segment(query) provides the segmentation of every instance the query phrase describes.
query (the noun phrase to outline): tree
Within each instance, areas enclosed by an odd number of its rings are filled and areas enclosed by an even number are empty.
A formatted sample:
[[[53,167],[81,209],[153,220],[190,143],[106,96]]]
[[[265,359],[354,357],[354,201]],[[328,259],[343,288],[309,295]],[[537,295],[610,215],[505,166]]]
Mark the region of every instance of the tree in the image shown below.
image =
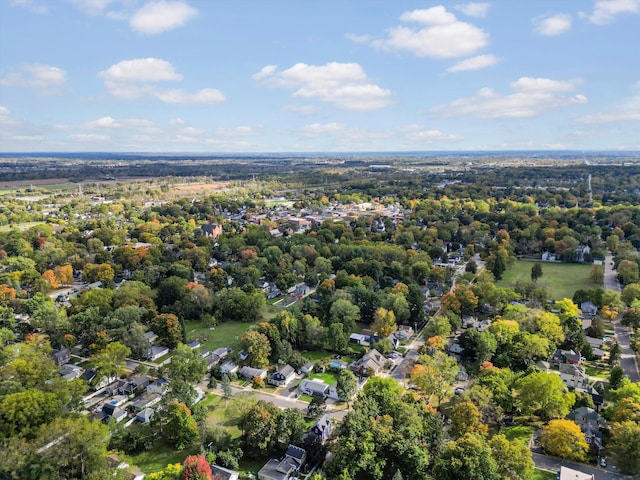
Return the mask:
[[[163,470],[156,472],[151,473],[146,475],[145,478],[148,480],[180,480],[180,475],[182,471],[182,465],[178,463],[179,464],[170,464]]]
[[[532,478],[535,465],[529,448],[516,442],[511,442],[507,440],[506,436],[502,434],[498,434],[491,438],[489,443],[491,450],[492,456],[496,462],[500,478],[504,480],[526,480]]]
[[[603,283],[605,270],[603,266],[601,265],[594,265],[591,267],[590,274],[590,278],[591,282],[598,285],[602,285]]]
[[[627,305],[632,305],[633,301],[640,298],[640,283],[635,283],[626,285],[622,291],[621,296],[621,300]]]
[[[385,338],[397,330],[397,327],[395,319],[395,315],[393,311],[381,307],[376,310],[374,317],[374,322],[371,327],[371,330],[379,336]]]
[[[620,385],[622,380],[625,376],[624,371],[621,366],[616,365],[610,370],[609,383],[609,387],[612,389],[617,389]]]
[[[9,394],[4,397],[0,403],[0,432],[6,437],[17,435],[25,436],[32,434],[37,427],[50,421],[60,412],[62,405],[58,397],[55,393],[44,392],[36,389],[30,389],[23,391]]]
[[[624,259],[620,261],[617,266],[617,271],[620,278],[621,278],[624,285],[628,285],[634,283],[636,283],[640,280],[638,264],[634,261]]]
[[[110,382],[120,374],[124,372],[127,357],[131,355],[131,350],[120,342],[111,342],[104,349],[91,356],[91,363],[98,373],[107,377],[107,381]]]
[[[534,264],[531,269],[531,281],[535,283],[536,283],[539,278],[543,276],[542,265],[539,263],[534,263]]]
[[[617,341],[611,346],[609,356],[609,364],[612,365],[616,365],[619,361],[621,357],[622,353],[622,349],[619,343]]]
[[[274,446],[277,440],[277,423],[278,409],[274,404],[260,400],[247,411],[241,418],[239,425],[243,433],[243,440],[246,447],[246,451],[253,455],[265,454]]]
[[[489,331],[478,332],[478,330],[469,328],[460,336],[460,346],[465,349],[462,354],[463,358],[470,363],[478,366],[484,362],[490,360],[496,351],[497,347],[497,342],[493,334]]]
[[[360,320],[360,311],[359,307],[353,304],[348,300],[341,298],[339,298],[331,305],[329,313],[330,323],[342,323],[346,331],[349,332],[355,330],[355,323]]]
[[[525,414],[537,414],[546,419],[561,418],[565,417],[568,413],[575,400],[575,395],[569,392],[565,392],[565,386],[559,375],[543,372],[534,372],[518,380],[515,384],[514,388],[516,395],[516,404],[518,409]]]
[[[439,457],[436,459],[433,471],[434,480],[498,480],[500,477],[498,471],[498,467],[491,455],[491,451],[483,438],[477,435],[471,434],[467,434],[453,442],[447,443]]]
[[[552,420],[542,429],[541,436],[541,444],[549,454],[570,460],[577,461],[585,461],[589,447],[581,430],[579,425],[569,420]]]
[[[413,369],[410,374],[411,380],[424,394],[436,397],[439,404],[444,399],[450,396],[452,392],[452,385],[459,370],[456,359],[443,353],[437,352],[433,356],[427,355],[422,355]]]
[[[611,432],[611,441],[608,447],[613,453],[621,473],[632,475],[640,474],[640,455],[637,453],[640,452],[640,424],[632,421],[625,421],[623,422],[617,422],[612,425]]]
[[[70,265],[62,265],[54,267],[54,271],[56,278],[60,285],[71,285],[74,283],[73,272],[73,267]]]
[[[344,331],[344,326],[340,322],[329,324],[327,339],[327,344],[328,348],[334,351],[339,352],[344,352],[347,348],[348,344],[348,340],[346,335]]]
[[[623,313],[622,318],[622,323],[623,325],[631,327],[635,329],[640,328],[640,308],[629,308]]]
[[[190,455],[184,460],[182,472],[180,476],[180,480],[213,480],[211,468],[208,461],[201,455]]]
[[[232,398],[233,394],[233,393],[229,376],[225,373],[222,377],[222,386],[223,398],[225,401],[225,408],[226,408],[228,400]]]
[[[184,403],[172,402],[166,407],[166,425],[162,428],[168,442],[173,445],[176,449],[181,450],[195,443],[199,438],[199,430],[196,421],[193,417],[190,409]]]
[[[183,344],[179,344],[175,350],[170,363],[166,367],[170,379],[191,384],[195,384],[201,381],[207,370],[206,360],[195,351]]]
[[[477,407],[472,402],[466,401],[455,404],[449,414],[451,421],[450,434],[455,437],[460,437],[468,433],[474,433],[479,435],[486,436],[488,432],[488,427],[481,422],[481,414]]]
[[[42,279],[46,282],[49,287],[49,289],[55,290],[55,289],[59,288],[59,284],[58,280],[55,275],[54,271],[51,269],[45,271],[42,275]]]
[[[357,379],[353,372],[347,369],[342,369],[338,372],[336,389],[338,396],[342,399],[347,401],[348,409],[350,408],[350,404],[351,400],[357,391],[358,383]]]
[[[279,411],[278,410],[276,418],[277,430],[276,436],[279,443],[284,446],[288,446],[289,444],[300,445],[302,441],[303,436],[308,429],[306,425],[304,417],[299,409],[295,408],[287,408]]]
[[[248,353],[247,362],[249,366],[256,368],[265,368],[269,363],[269,357],[271,354],[271,345],[267,336],[255,330],[248,330],[240,340],[241,347]]]
[[[151,322],[151,328],[155,334],[157,334],[162,344],[170,348],[175,348],[183,339],[183,327],[176,315],[169,313],[164,313],[156,316]]]

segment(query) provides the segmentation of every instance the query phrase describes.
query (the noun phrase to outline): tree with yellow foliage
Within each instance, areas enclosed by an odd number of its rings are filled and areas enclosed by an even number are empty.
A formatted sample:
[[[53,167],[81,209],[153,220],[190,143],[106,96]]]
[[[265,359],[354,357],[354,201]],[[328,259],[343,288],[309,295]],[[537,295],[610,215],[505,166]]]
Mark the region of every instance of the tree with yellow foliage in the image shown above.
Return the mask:
[[[541,436],[541,444],[549,454],[576,461],[585,461],[589,447],[581,430],[580,426],[569,420],[552,420],[542,429]]]

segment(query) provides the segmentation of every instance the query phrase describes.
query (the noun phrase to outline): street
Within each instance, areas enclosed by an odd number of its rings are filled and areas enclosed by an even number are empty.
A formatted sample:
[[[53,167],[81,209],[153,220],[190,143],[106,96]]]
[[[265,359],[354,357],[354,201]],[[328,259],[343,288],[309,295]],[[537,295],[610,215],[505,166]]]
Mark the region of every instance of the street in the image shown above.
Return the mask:
[[[616,338],[622,350],[620,364],[625,374],[632,382],[640,382],[640,374],[638,368],[635,352],[631,348],[631,339],[626,327],[621,322],[619,318],[613,322]],[[607,290],[621,291],[616,272],[613,268],[613,258],[611,254],[605,255],[605,266],[604,285]]]
[[[563,466],[589,474],[593,474],[595,479],[596,480],[628,480],[632,477],[619,474],[611,470],[611,467],[607,468],[603,468],[569,461],[554,457],[532,452],[532,457],[537,468],[538,468],[555,472],[559,472],[561,466]]]

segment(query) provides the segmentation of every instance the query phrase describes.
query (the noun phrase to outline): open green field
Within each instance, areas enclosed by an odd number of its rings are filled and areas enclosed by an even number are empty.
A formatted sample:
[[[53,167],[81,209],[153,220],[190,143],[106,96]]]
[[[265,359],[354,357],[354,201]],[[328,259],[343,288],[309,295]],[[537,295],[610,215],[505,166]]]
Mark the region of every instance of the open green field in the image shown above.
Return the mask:
[[[219,323],[216,327],[210,327],[203,322],[197,321],[190,321],[185,324],[187,332],[187,341],[190,342],[197,340],[202,344],[202,350],[208,350],[212,351],[220,347],[231,346],[234,350],[238,350],[240,345],[239,341],[242,336],[255,323],[236,322],[232,321]]]
[[[564,298],[572,298],[576,290],[593,288],[599,286],[593,283],[589,278],[591,267],[590,265],[541,262],[543,275],[537,282],[546,288],[549,295],[549,299],[556,300],[560,300]],[[504,274],[502,279],[496,283],[500,287],[507,287],[517,280],[526,281],[531,281],[531,268],[537,262],[517,260]]]
[[[335,373],[329,372],[326,372],[322,373],[314,373],[309,376],[310,379],[320,379],[326,383],[328,385],[333,385],[337,380],[337,376]]]

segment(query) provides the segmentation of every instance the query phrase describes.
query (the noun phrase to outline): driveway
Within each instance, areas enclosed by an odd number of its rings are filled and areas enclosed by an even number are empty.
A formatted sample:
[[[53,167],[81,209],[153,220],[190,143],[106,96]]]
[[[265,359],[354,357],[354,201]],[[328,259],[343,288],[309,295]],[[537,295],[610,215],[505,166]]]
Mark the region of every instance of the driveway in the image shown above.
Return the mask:
[[[640,374],[638,369],[637,360],[634,352],[631,348],[631,338],[626,327],[621,324],[620,317],[613,322],[616,339],[622,350],[620,364],[625,374],[632,382],[640,382]],[[606,289],[620,292],[620,286],[617,279],[617,275],[613,267],[613,258],[609,253],[605,258],[605,269],[604,284]]]

